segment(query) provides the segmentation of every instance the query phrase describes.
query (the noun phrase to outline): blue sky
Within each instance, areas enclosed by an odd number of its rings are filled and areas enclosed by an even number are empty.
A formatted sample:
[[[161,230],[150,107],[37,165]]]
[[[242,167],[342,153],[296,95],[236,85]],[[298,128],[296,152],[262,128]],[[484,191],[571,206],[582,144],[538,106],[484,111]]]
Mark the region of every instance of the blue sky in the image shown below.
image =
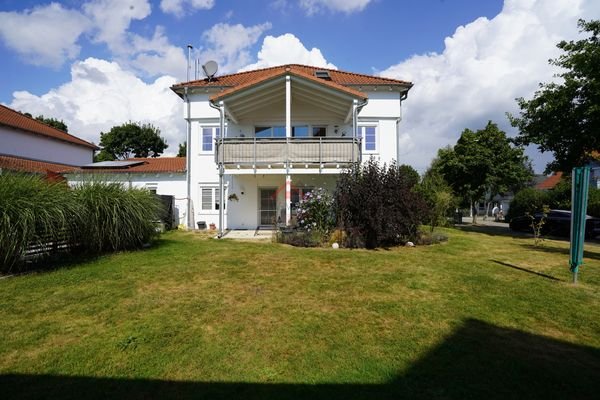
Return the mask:
[[[481,129],[490,118],[511,134],[515,133],[506,121],[505,112],[516,112],[514,97],[530,97],[540,81],[551,80],[555,71],[546,61],[558,54],[554,44],[559,40],[577,38],[577,18],[600,18],[600,7],[595,0],[384,0],[99,0],[50,2],[46,1],[5,0],[0,3],[0,54],[2,73],[0,83],[0,102],[16,109],[63,118],[74,134],[98,143],[100,132],[129,119],[153,123],[160,127],[173,152],[185,136],[179,99],[167,90],[170,85],[185,78],[186,44],[194,45],[194,56],[202,60],[217,59],[222,73],[294,62],[332,67],[350,71],[411,80],[416,84],[405,103],[403,141],[406,150],[401,160],[423,171],[439,147],[454,143],[464,128]],[[530,149],[537,171],[543,169],[546,158]]]

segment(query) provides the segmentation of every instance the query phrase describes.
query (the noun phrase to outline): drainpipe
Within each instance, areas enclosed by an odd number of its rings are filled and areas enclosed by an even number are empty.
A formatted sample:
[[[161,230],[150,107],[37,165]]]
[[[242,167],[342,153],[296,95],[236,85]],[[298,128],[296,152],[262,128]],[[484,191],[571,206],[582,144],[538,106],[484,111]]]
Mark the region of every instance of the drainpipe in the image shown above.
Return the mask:
[[[359,104],[357,100],[354,100],[353,107],[353,138],[354,140],[358,139],[358,114],[362,108],[368,104],[368,99],[365,99],[365,101]],[[359,153],[358,151],[359,158],[358,162],[360,163],[362,160],[362,144],[359,148]],[[353,153],[354,155],[354,151],[353,149]],[[354,156],[353,159],[354,161]]]
[[[210,102],[208,103],[210,107],[218,110],[220,115],[220,140],[221,144],[220,149],[217,160],[219,173],[219,187],[220,191],[219,210],[219,229],[218,238],[223,237],[224,213],[225,200],[224,187],[224,168],[223,163],[224,159],[223,146],[224,142],[225,126],[224,128],[225,120],[225,109],[224,102],[220,101],[218,107]]]
[[[184,89],[184,96],[187,106],[187,113],[186,117],[187,123],[187,133],[186,156],[186,174],[187,196],[187,225],[188,229],[194,229],[194,217],[192,214],[191,189],[191,149],[192,145],[191,138],[191,108],[188,90],[187,85]]]
[[[399,166],[400,152],[401,152],[400,145],[400,129],[399,125],[402,120],[402,101],[406,99],[408,94],[408,91],[404,91],[400,96],[400,114],[399,118],[396,119],[396,162]]]

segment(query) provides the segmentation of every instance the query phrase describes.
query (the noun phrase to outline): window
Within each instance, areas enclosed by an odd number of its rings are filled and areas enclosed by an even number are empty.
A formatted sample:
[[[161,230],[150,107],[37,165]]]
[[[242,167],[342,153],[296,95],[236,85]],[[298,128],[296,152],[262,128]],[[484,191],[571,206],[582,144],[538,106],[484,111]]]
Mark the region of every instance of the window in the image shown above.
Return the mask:
[[[201,209],[204,211],[218,211],[220,208],[220,191],[219,187],[215,187],[213,186],[209,187],[203,186],[205,187],[201,187]]]
[[[201,147],[203,152],[213,152],[213,145],[214,139],[220,137],[220,127],[203,127],[201,130]]]
[[[293,126],[292,129],[292,137],[308,137],[309,135],[309,131],[308,126]]]
[[[325,137],[327,129],[326,126],[313,126],[312,131],[313,137]]]
[[[157,184],[155,183],[146,183],[146,185],[145,186],[148,191],[153,194],[157,194]]]
[[[374,126],[363,126],[359,128],[360,134],[362,138],[363,144],[363,151],[368,152],[375,152],[378,150],[377,145],[377,128]]]
[[[258,138],[282,137],[286,138],[286,131],[284,126],[276,126],[272,127],[255,127],[255,136]]]

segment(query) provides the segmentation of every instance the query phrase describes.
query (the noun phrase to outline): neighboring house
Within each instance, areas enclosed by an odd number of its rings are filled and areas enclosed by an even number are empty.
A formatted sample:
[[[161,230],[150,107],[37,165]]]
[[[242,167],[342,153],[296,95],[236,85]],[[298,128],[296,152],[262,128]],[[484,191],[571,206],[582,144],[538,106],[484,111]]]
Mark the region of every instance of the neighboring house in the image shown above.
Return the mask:
[[[110,161],[87,164],[79,168],[71,169],[62,172],[70,185],[76,185],[82,182],[93,180],[101,180],[105,182],[120,182],[126,187],[144,188],[156,194],[174,196],[174,214],[177,224],[185,223],[186,197],[186,158],[176,157],[161,157],[159,158],[135,158],[119,161]]]
[[[293,224],[298,202],[306,192],[319,186],[333,191],[340,172],[356,163],[371,157],[386,163],[400,159],[400,136],[401,106],[412,84],[405,81],[301,65],[285,65],[274,67],[175,84],[171,89],[184,100],[183,115],[188,122],[189,187],[190,209],[195,209],[187,225],[193,228],[199,220],[226,229],[254,229],[260,226],[277,224]]]
[[[5,106],[0,105],[0,169],[45,174],[60,171],[92,162],[94,153],[98,148],[93,144],[22,114]]]
[[[560,171],[558,172],[553,173],[537,184],[535,186],[536,189],[543,190],[550,190],[555,188],[562,178],[563,174],[564,173]]]

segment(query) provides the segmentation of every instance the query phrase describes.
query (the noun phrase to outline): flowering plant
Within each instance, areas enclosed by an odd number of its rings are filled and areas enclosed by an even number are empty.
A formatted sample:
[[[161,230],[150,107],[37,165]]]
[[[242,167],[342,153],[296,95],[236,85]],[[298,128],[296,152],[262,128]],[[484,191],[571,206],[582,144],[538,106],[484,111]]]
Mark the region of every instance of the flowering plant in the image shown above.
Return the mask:
[[[308,231],[315,231],[323,236],[327,235],[334,226],[335,222],[333,215],[333,198],[324,188],[318,188],[305,194],[301,200],[297,212],[297,217],[298,225]]]

